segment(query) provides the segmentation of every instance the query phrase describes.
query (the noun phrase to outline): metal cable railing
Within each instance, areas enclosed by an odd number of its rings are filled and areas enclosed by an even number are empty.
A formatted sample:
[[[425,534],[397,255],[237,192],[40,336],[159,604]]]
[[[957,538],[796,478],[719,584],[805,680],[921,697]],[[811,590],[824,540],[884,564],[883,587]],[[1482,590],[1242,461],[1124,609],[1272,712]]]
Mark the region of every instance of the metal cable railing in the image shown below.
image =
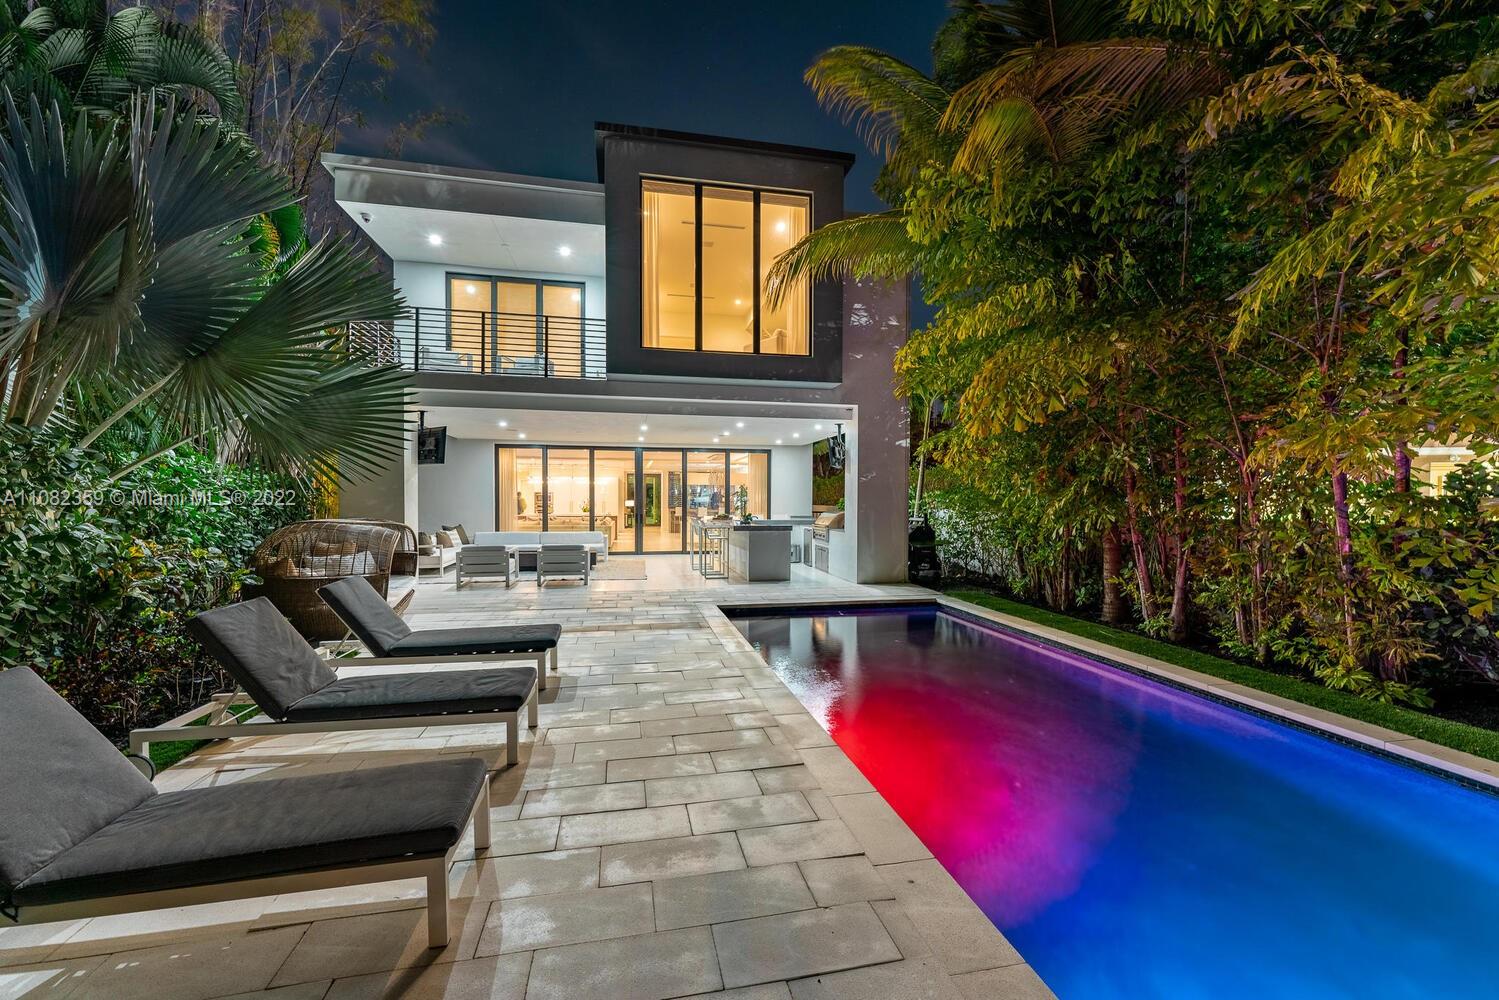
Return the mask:
[[[464,374],[601,379],[606,376],[606,327],[603,319],[415,307],[394,321],[358,322],[350,324],[350,340],[380,363],[397,364],[412,370]]]

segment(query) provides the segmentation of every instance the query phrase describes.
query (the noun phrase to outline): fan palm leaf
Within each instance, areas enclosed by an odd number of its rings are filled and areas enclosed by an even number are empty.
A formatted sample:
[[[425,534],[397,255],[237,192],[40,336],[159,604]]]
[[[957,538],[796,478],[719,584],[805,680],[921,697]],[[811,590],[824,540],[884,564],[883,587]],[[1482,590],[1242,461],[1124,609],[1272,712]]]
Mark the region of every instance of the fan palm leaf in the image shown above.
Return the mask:
[[[275,217],[299,240],[293,200],[281,182],[212,121],[177,115],[176,100],[136,99],[123,137],[115,124],[80,111],[67,129],[59,109],[7,107],[9,129],[0,139],[0,361],[13,379],[12,418],[37,423],[49,420],[68,386],[112,380],[118,405],[82,439],[85,446],[147,401],[155,419],[188,435],[237,439],[244,449],[284,468],[365,470],[400,444],[405,402],[404,375],[393,368],[376,368],[346,349],[335,331],[352,321],[394,319],[403,307],[383,276],[345,242],[325,242],[305,252],[275,280],[266,282],[255,223]],[[339,401],[333,406],[308,399],[319,392]]]

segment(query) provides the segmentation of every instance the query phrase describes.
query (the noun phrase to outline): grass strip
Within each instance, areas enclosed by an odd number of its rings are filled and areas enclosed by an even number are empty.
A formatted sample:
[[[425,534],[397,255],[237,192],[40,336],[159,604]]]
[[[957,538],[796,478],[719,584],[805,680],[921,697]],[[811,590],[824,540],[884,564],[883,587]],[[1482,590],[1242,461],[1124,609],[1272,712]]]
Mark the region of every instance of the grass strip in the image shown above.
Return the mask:
[[[1063,632],[1109,645],[1367,723],[1378,725],[1410,736],[1499,762],[1499,733],[1402,707],[1371,701],[1294,677],[1278,674],[1050,610],[1037,608],[974,589],[954,589],[946,591],[949,596]]]

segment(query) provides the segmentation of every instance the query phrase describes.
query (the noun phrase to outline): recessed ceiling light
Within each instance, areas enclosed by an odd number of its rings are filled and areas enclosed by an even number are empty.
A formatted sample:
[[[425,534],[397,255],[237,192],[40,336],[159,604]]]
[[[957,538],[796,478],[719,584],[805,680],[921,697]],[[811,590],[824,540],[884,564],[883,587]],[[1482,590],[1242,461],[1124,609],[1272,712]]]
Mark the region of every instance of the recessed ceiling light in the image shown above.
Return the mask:
[[[791,436],[794,438],[799,438],[799,432],[793,432]]]
[[[787,224],[784,220],[780,220],[775,223],[774,230],[781,235],[787,232]]]
[[[823,429],[823,424],[819,423],[814,424],[814,430],[819,430],[819,431]]]
[[[639,426],[639,430],[643,431],[647,431],[649,429],[647,424],[643,423]]]
[[[737,298],[733,301],[735,306],[742,306],[743,303],[741,298]]]
[[[742,429],[746,426],[743,421],[739,421],[735,425],[737,429]]]
[[[443,243],[443,237],[437,233],[429,233],[427,237],[428,243],[432,246],[441,246]]]
[[[571,256],[573,252],[572,248],[567,245],[560,245],[557,249],[558,255],[565,258]]]
[[[466,293],[470,295],[475,295],[477,291],[476,285],[472,284],[466,284],[465,289]]]
[[[781,439],[777,439],[773,442],[777,445],[781,445],[784,441]]]
[[[508,420],[502,419],[498,421],[498,427],[503,428],[508,427]]]
[[[638,442],[643,442],[647,439],[642,435],[637,438]]]
[[[717,443],[721,442],[719,437],[715,437],[712,439],[713,443]]]
[[[518,432],[516,436],[520,439],[526,439],[527,436],[525,432]]]

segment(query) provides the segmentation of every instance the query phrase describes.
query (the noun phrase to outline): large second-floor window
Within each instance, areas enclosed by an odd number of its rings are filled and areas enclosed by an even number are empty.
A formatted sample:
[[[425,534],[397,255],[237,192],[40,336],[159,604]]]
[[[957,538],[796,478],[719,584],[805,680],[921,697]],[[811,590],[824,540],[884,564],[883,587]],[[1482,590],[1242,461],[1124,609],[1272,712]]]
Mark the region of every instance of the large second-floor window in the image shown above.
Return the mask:
[[[809,232],[811,207],[808,195],[698,183],[642,179],[642,344],[646,348],[748,354],[808,355],[811,351],[811,292],[804,282],[773,307],[766,294],[765,277],[776,258]]]

